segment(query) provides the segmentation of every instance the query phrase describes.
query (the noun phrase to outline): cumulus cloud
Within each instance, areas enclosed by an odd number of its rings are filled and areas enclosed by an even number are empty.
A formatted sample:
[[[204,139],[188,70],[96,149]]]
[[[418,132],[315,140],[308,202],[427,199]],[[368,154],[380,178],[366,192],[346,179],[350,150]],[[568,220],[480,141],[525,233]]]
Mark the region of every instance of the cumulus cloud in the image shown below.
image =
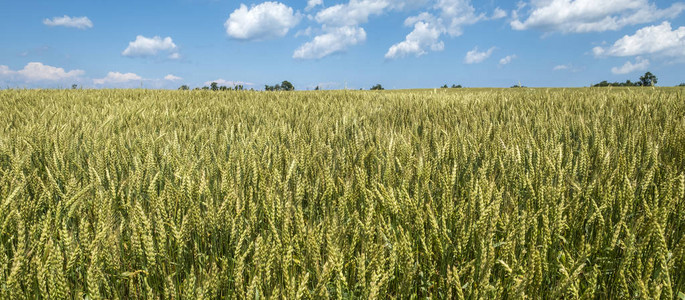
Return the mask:
[[[221,79],[215,79],[217,80],[208,81],[203,84],[207,86],[211,85],[211,83],[215,82],[220,86],[238,86],[236,85],[250,86],[254,85],[253,83],[238,81],[232,81]]]
[[[510,24],[513,29],[518,30],[536,29],[547,32],[578,33],[591,32],[599,32],[611,30],[617,30],[629,25],[642,24],[664,19],[677,17],[685,8],[685,3],[675,3],[664,9],[660,9],[648,0],[605,0],[601,1],[591,0],[533,0],[526,4],[531,8],[523,22],[518,17],[518,13]]]
[[[441,34],[441,30],[430,23],[419,21],[414,26],[414,30],[406,36],[405,41],[401,42],[390,47],[390,48],[385,55],[385,58],[392,59],[406,56],[412,54],[418,57],[427,53],[426,50],[429,49],[433,51],[442,51],[444,48],[444,43],[439,40]]]
[[[314,29],[311,27],[307,27],[307,28],[303,30],[299,30],[295,35],[296,38],[302,36],[311,36]]]
[[[0,65],[0,76],[5,77],[10,77],[10,79],[15,79],[27,82],[56,81],[76,78],[85,74],[85,71],[81,70],[72,70],[67,72],[62,68],[51,66],[38,62],[29,62],[23,69],[15,71],[4,65]]]
[[[335,5],[322,10],[316,14],[315,19],[318,23],[325,24],[331,26],[356,26],[360,24],[368,22],[369,16],[382,14],[385,10],[391,7],[391,0],[350,0],[348,3]]]
[[[370,17],[381,15],[387,12],[419,8],[426,5],[430,2],[434,2],[434,6],[447,9],[455,2],[463,2],[468,0],[350,0],[344,3],[337,4],[323,9],[309,18],[322,25],[321,29],[324,33],[317,36],[311,41],[301,46],[293,56],[297,58],[319,58],[342,51],[365,40],[366,34],[361,25],[368,22]],[[444,44],[435,37],[435,31],[445,32],[450,24],[430,24],[426,20],[417,20],[405,22],[406,26],[414,27],[418,32],[407,36],[406,40],[391,47],[385,57],[389,58],[400,57],[412,54],[419,56],[423,54],[428,50],[442,50]],[[343,41],[335,42],[331,39],[337,37],[343,38]],[[298,36],[312,32],[308,30],[299,32]],[[316,0],[310,0],[308,4],[320,2]],[[417,23],[423,21],[422,25]]]
[[[379,15],[390,9],[399,9],[405,6],[407,0],[351,0],[348,2],[335,5],[322,9],[314,16],[310,18],[322,25],[321,30],[323,33],[316,36],[310,41],[300,46],[293,54],[293,58],[302,59],[319,59],[332,54],[343,52],[349,47],[360,43],[366,41],[366,32],[360,25],[367,22],[370,16]],[[312,29],[308,29],[297,34],[298,36],[311,34]],[[319,3],[319,1],[314,0],[309,2]]]
[[[10,70],[8,66],[4,65],[0,65],[0,76],[8,76],[14,74],[14,71]]]
[[[509,55],[505,57],[501,59],[500,58],[499,64],[502,65],[506,65],[510,63],[515,59],[518,57],[515,55]]]
[[[70,28],[85,29],[92,28],[93,24],[91,20],[87,17],[72,17],[65,15],[62,17],[54,17],[51,19],[44,19],[43,24],[53,27],[55,26],[72,27]]]
[[[627,74],[636,71],[646,70],[649,66],[650,64],[649,60],[643,58],[638,56],[635,63],[629,62],[631,61],[626,62],[623,66],[619,67],[615,67],[611,69],[612,73],[615,74]]]
[[[106,77],[98,79],[93,80],[94,84],[98,85],[113,84],[117,84],[128,83],[132,81],[141,81],[144,79],[138,75],[134,73],[109,72]]]
[[[446,31],[449,35],[454,37],[463,34],[463,27],[466,25],[471,25],[487,18],[482,13],[477,14],[474,7],[471,4],[470,0],[438,0],[435,8],[440,10],[440,17],[438,21],[446,26]]]
[[[171,81],[177,81],[182,80],[182,78],[174,75],[173,74],[169,74],[164,77],[164,80]]]
[[[148,38],[138,34],[135,41],[130,42],[127,48],[122,53],[123,56],[134,57],[146,57],[155,56],[162,52],[169,53],[169,59],[176,59],[180,57],[177,46],[170,37],[163,38],[156,36]]]
[[[349,47],[364,42],[366,39],[366,33],[363,28],[351,26],[344,26],[331,29],[327,32],[317,36],[311,41],[306,43],[297,49],[293,54],[293,58],[300,59],[319,59],[332,54],[345,51]]]
[[[414,30],[406,36],[404,41],[392,45],[386,54],[386,58],[394,58],[403,57],[412,54],[416,56],[420,56],[426,54],[428,50],[435,51],[442,51],[444,48],[444,44],[440,39],[441,35],[446,34],[453,37],[460,36],[463,32],[463,26],[474,24],[486,18],[484,14],[477,14],[474,7],[471,5],[470,0],[438,0],[432,8],[436,13],[424,12],[416,16],[410,17],[405,20],[405,26],[413,26]]]
[[[305,9],[306,10],[308,11],[320,5],[323,5],[323,0],[308,0],[307,5]]]
[[[508,15],[506,11],[498,7],[493,11],[493,15],[489,18],[492,19],[501,19],[507,17],[507,15]]]
[[[616,41],[614,44],[607,48],[597,47],[593,48],[593,53],[597,56],[616,56],[621,57],[652,54],[665,56],[685,58],[685,27],[682,26],[674,30],[669,22],[665,21],[659,25],[649,26],[643,28],[636,31],[635,35],[627,35]]]
[[[465,57],[464,62],[467,64],[474,64],[483,62],[485,60],[491,56],[495,49],[495,47],[493,47],[487,50],[482,52],[478,51],[478,47],[475,47],[474,49],[468,52],[467,53]]]
[[[231,13],[224,25],[228,36],[240,40],[263,40],[281,37],[285,36],[289,31],[299,23],[301,16],[295,13],[292,8],[278,2],[265,2],[249,8],[243,4],[237,9]]]

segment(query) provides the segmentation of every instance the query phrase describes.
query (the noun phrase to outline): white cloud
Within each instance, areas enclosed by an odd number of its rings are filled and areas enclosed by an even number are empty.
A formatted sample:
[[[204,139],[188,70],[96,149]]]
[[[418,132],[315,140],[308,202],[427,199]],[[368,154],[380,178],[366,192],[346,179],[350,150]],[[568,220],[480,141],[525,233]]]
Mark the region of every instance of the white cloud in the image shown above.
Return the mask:
[[[571,68],[571,66],[569,65],[558,65],[553,68],[554,72],[555,71],[567,70]]]
[[[389,11],[395,11],[419,8],[431,2],[436,2],[435,6],[436,10],[443,8],[447,9],[455,2],[461,3],[469,0],[349,0],[348,2],[334,5],[321,10],[311,18],[322,25],[322,29],[325,33],[316,37],[296,50],[294,57],[299,58],[320,58],[330,54],[343,51],[352,45],[356,45],[366,39],[366,32],[359,26],[369,21],[370,16],[381,15]],[[443,43],[438,40],[439,35],[448,30],[449,23],[431,23],[418,19],[409,23],[405,22],[405,26],[413,26],[417,32],[407,36],[404,42],[400,42],[389,49],[385,57],[400,57],[409,54],[422,55],[428,50],[440,51],[444,48]],[[301,31],[298,36],[306,34],[311,31]],[[335,37],[343,39],[342,41],[334,41]],[[416,25],[419,21],[424,21],[423,24]],[[438,37],[434,37],[436,30]]]
[[[303,30],[299,30],[295,35],[296,38],[300,36],[311,36],[314,29],[311,27],[307,27],[307,28]]]
[[[629,62],[631,61],[626,62],[623,66],[619,67],[615,67],[611,69],[611,70],[613,74],[627,74],[636,71],[645,70],[649,67],[650,63],[649,60],[643,58],[638,56],[635,63]]]
[[[17,71],[11,70],[8,66],[0,65],[0,76],[7,77],[28,82],[53,81],[58,81],[68,79],[75,79],[85,74],[85,71],[81,70],[72,70],[67,72],[62,68],[45,65],[39,62],[30,62],[22,69]]]
[[[265,2],[249,8],[243,4],[237,9],[231,13],[224,25],[228,36],[241,40],[262,40],[281,37],[285,36],[289,31],[299,23],[301,16],[294,13],[293,9],[279,2]]]
[[[385,55],[385,58],[392,59],[406,56],[412,54],[418,56],[426,54],[426,49],[430,49],[434,51],[442,51],[444,48],[444,43],[439,40],[441,34],[441,30],[432,26],[432,24],[419,21],[414,26],[414,30],[406,36],[406,40],[390,47],[388,51]]]
[[[93,24],[91,20],[87,17],[72,17],[65,15],[62,17],[54,17],[51,19],[44,19],[43,24],[50,26],[59,26],[75,28],[81,29],[85,29],[92,28]]]
[[[175,53],[171,53],[168,57],[169,59],[176,60],[181,58],[181,55],[177,52],[173,52]]]
[[[518,14],[514,15],[514,20],[510,23],[513,29],[518,30],[536,29],[548,32],[576,33],[591,32],[599,32],[611,30],[617,30],[629,25],[648,23],[667,18],[676,18],[685,8],[685,3],[675,3],[665,9],[660,9],[648,0],[532,0],[528,4],[531,8],[527,18],[522,21],[518,19]]]
[[[16,72],[14,71],[12,71],[8,66],[4,65],[0,65],[0,76],[7,76],[12,75]]]
[[[386,54],[385,58],[394,58],[403,57],[410,54],[418,56],[426,54],[428,50],[435,51],[440,51],[444,50],[444,44],[440,39],[441,35],[447,34],[453,37],[460,36],[463,32],[463,26],[474,24],[485,19],[485,14],[476,14],[474,7],[470,4],[470,0],[438,0],[432,8],[437,11],[436,14],[424,12],[416,16],[410,17],[405,20],[405,26],[414,26],[414,30],[406,36],[405,40],[391,46]]]
[[[652,54],[665,56],[685,58],[685,27],[682,26],[673,30],[670,23],[666,21],[659,25],[648,26],[638,30],[634,35],[627,35],[618,40],[611,46],[607,48],[597,47],[593,48],[593,53],[597,56],[617,56],[621,57]]]
[[[308,11],[316,7],[316,6],[323,5],[323,0],[308,0],[307,5],[305,9],[306,10]]]
[[[501,19],[507,17],[507,15],[508,15],[506,11],[498,7],[493,11],[493,14],[490,19]]]
[[[315,19],[318,23],[325,24],[332,26],[356,26],[360,24],[368,22],[369,16],[382,14],[385,10],[391,6],[391,0],[350,0],[348,3],[335,5],[322,10],[316,14]]]
[[[366,39],[366,33],[364,28],[349,26],[335,28],[324,34],[316,36],[312,41],[306,43],[296,50],[293,55],[293,58],[300,59],[319,59],[332,54],[345,51],[350,46],[364,42]]]
[[[127,83],[133,81],[141,81],[144,79],[138,75],[134,73],[109,72],[106,77],[99,79],[93,79],[94,84],[98,85],[111,84],[116,84]]]
[[[484,14],[476,14],[475,8],[471,5],[470,0],[438,0],[435,8],[440,10],[440,18],[438,21],[446,26],[446,31],[449,35],[454,37],[459,36],[463,33],[463,26],[474,24],[486,18]]]
[[[478,51],[478,47],[475,47],[474,49],[468,52],[467,53],[465,57],[464,62],[467,64],[471,64],[480,63],[482,62],[491,56],[495,49],[495,47],[493,47],[487,50],[488,51],[480,52]]]
[[[505,57],[501,59],[500,58],[499,64],[502,65],[506,65],[510,63],[515,59],[518,57],[515,55],[509,55]]]
[[[165,76],[164,79],[165,80],[171,81],[175,81],[182,80],[182,78],[174,75],[173,74],[169,74]]]
[[[239,81],[230,81],[222,79],[215,79],[217,80],[208,81],[204,83],[205,86],[209,86],[212,82],[216,82],[219,86],[224,86],[231,87],[239,85],[247,86],[251,86],[255,84],[252,83]]]
[[[169,58],[172,59],[180,58],[177,52],[177,46],[170,37],[162,38],[158,36],[154,36],[153,38],[148,38],[138,34],[135,41],[130,42],[127,48],[122,53],[123,56],[134,57],[145,57],[154,56],[161,52],[166,52],[170,53]]]

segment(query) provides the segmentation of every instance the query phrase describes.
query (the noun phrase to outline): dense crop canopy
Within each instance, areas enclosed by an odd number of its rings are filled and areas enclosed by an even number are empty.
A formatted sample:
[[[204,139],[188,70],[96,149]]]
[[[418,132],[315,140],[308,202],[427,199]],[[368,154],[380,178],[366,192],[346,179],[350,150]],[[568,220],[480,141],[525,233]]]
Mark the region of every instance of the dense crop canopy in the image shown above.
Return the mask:
[[[676,298],[685,288],[685,101],[681,90],[634,88],[606,90],[468,90],[357,92],[230,92],[111,90],[90,91],[0,90],[0,299],[122,298],[185,299],[244,298],[391,298],[426,297],[452,299],[586,298]]]

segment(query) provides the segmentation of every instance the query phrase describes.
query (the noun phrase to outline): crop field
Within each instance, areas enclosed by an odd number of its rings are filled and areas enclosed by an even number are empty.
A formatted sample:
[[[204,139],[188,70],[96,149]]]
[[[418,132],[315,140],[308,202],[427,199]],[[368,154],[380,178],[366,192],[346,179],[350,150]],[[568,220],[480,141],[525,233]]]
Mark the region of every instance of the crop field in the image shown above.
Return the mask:
[[[517,89],[394,91],[246,92],[119,90],[0,90],[0,299],[426,299],[685,299],[685,90],[653,88],[594,89]]]

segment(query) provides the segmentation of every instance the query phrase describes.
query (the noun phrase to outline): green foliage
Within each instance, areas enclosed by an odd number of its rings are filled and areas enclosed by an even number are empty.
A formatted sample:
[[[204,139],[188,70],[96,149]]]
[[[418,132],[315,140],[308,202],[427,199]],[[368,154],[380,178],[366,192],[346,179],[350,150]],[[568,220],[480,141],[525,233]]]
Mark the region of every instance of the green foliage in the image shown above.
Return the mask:
[[[369,89],[372,90],[384,90],[384,89],[381,84],[377,84],[373,86]]]
[[[526,299],[675,299],[685,290],[685,104],[678,89],[631,90],[567,89],[465,90],[458,93],[338,91],[287,93],[221,93],[133,90],[0,90],[0,235],[0,299],[327,299]]]
[[[645,75],[644,75],[640,77],[640,84],[643,86],[653,86],[657,84],[658,80],[658,79],[655,75],[650,72],[646,72]]]
[[[632,82],[629,80],[625,80],[627,81],[623,83],[615,82],[611,83],[606,81],[603,81],[597,84],[593,85],[593,87],[606,87],[610,86],[615,87],[627,87],[642,86],[641,82]]]
[[[622,83],[616,82],[611,83],[605,80],[597,84],[592,85],[592,87],[622,87],[645,86],[652,86],[656,85],[658,80],[656,76],[650,72],[646,72],[645,75],[641,76],[637,82],[631,82],[631,80],[625,80],[627,81]]]
[[[265,91],[294,91],[295,89],[293,85],[288,81],[284,81],[280,84],[277,84],[273,86],[265,85]]]
[[[185,90],[183,91],[187,90],[190,90],[190,87],[187,85],[183,85],[179,87],[178,90]]]
[[[295,89],[293,85],[288,81],[283,81],[281,84],[281,89],[285,91],[294,91]]]

